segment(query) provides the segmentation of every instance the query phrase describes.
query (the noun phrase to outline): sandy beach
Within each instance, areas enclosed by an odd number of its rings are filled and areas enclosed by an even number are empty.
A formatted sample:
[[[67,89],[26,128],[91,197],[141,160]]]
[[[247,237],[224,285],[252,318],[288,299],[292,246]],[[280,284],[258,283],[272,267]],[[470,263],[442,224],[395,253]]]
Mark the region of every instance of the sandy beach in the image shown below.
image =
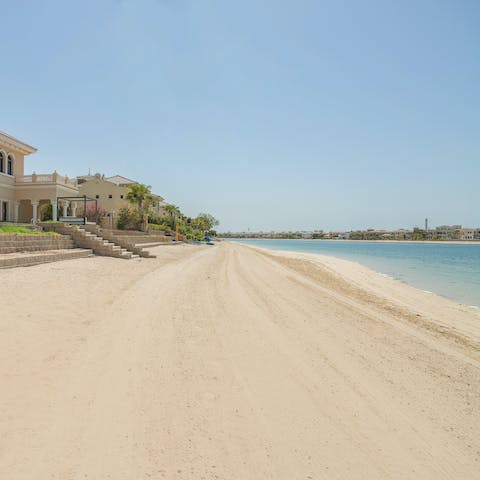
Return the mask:
[[[0,271],[0,381],[0,478],[8,480],[199,479],[251,480],[338,479],[479,479],[480,473],[480,311],[416,289],[348,261],[317,255],[276,252],[223,242],[213,247],[186,245],[154,247],[158,258],[127,261],[98,257]]]

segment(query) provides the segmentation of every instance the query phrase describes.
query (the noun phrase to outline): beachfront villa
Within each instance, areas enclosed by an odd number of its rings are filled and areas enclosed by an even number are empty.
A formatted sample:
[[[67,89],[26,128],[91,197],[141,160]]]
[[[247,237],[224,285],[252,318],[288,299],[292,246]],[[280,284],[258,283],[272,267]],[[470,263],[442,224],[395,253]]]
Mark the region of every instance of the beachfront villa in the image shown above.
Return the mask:
[[[105,211],[106,215],[113,218],[120,209],[129,205],[126,199],[130,186],[139,182],[117,175],[108,178],[99,174],[82,176],[75,178],[59,175],[57,172],[25,175],[24,160],[26,156],[35,153],[37,149],[20,140],[0,131],[0,222],[36,223],[45,218],[46,211],[55,222],[60,217],[76,217],[77,212],[83,215],[81,199],[76,202],[75,198],[86,196],[90,199],[96,199],[99,209]],[[155,215],[164,215],[167,204],[160,195],[153,194],[152,210]]]
[[[99,209],[105,211],[105,215],[113,217],[118,213],[120,209],[129,205],[126,199],[130,186],[140,183],[139,182],[117,175],[108,178],[98,173],[94,175],[86,175],[77,177],[79,193],[81,196],[86,195],[86,196],[97,200]],[[155,215],[163,215],[167,204],[161,196],[156,194],[152,194],[153,199],[152,210]]]
[[[25,175],[24,166],[24,160],[26,156],[35,153],[37,149],[20,140],[13,137],[0,131],[0,221],[7,222],[18,222],[35,223],[39,220],[41,212],[46,206],[52,205],[53,219],[57,220],[58,197],[73,197],[78,196],[77,180],[60,175],[56,172],[44,174],[38,174],[34,172],[30,175]],[[60,201],[65,215],[69,206],[73,216],[76,204],[65,201]]]
[[[460,240],[480,240],[480,228],[461,228],[460,233]]]

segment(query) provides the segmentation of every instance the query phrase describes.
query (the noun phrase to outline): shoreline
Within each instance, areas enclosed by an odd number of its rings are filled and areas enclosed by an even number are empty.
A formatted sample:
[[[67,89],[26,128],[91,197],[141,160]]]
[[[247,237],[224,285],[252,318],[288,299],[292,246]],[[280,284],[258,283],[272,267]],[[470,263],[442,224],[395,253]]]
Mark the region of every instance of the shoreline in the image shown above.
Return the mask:
[[[245,244],[241,244],[254,249],[266,252],[272,255],[276,255],[291,258],[303,258],[309,260],[316,261],[323,265],[326,264],[333,268],[338,260],[338,264],[350,264],[356,268],[362,269],[370,275],[374,274],[376,276],[396,282],[400,285],[406,286],[415,290],[429,295],[433,295],[444,300],[463,307],[480,310],[480,306],[476,305],[470,305],[448,297],[434,291],[423,289],[401,279],[375,269],[358,261],[330,255],[319,253],[272,249],[262,246],[256,246]],[[343,269],[344,272],[349,269]]]
[[[384,243],[429,244],[461,245],[480,245],[480,241],[476,240],[467,240],[463,241],[459,240],[444,241],[426,240],[368,240],[338,239],[329,239],[295,238],[269,238],[233,237],[229,238],[219,237],[222,241],[241,240],[255,241],[270,240],[293,241],[336,242],[335,243],[341,242],[362,243],[360,242],[371,243]]]
[[[276,250],[244,244],[241,245],[265,255],[286,261],[291,260],[298,260],[325,270],[340,282],[345,284],[345,290],[356,291],[355,296],[373,304],[387,304],[393,309],[407,313],[406,317],[417,316],[427,321],[424,326],[428,329],[435,328],[444,333],[449,332],[454,336],[462,337],[469,344],[471,339],[475,345],[480,346],[480,307],[475,305],[469,305],[441,295],[435,292],[422,289],[396,278],[378,271],[359,262],[328,255],[284,250]],[[309,268],[302,265],[302,269]]]
[[[402,284],[407,285],[430,294],[433,294],[439,297],[473,309],[480,309],[480,303],[476,304],[454,298],[435,290],[435,288],[419,286],[415,284],[415,279],[409,281],[409,279],[405,280],[391,273],[387,273],[381,270],[381,267],[373,266],[356,259],[345,258],[341,256],[337,256],[331,252],[326,253],[318,252],[306,252],[299,250],[283,250],[280,248],[271,248],[270,246],[260,245],[252,245],[248,243],[243,243],[243,239],[231,240],[234,243],[253,247],[251,248],[263,249],[270,252],[281,252],[286,255],[290,254],[309,255],[339,259],[359,265],[386,278],[390,278]],[[331,240],[330,243],[339,242],[349,242],[342,240]],[[257,240],[261,241],[267,239],[249,239],[248,241]],[[363,241],[358,241],[363,243],[373,243],[375,242]],[[423,242],[410,242],[413,243],[425,243]],[[358,242],[356,241],[350,241],[350,243]],[[294,239],[290,239],[288,240],[297,241]],[[405,243],[403,242],[393,242],[396,243]],[[385,242],[377,242],[381,244]]]

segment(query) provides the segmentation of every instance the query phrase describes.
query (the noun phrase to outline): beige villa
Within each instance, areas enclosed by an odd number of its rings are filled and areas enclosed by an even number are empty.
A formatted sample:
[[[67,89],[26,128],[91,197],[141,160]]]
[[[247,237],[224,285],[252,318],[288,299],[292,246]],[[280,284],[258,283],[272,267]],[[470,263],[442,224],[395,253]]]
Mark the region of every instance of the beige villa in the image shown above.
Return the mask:
[[[130,186],[138,183],[137,181],[129,179],[119,175],[107,177],[98,173],[94,175],[87,175],[77,177],[79,192],[81,196],[85,195],[88,197],[96,199],[100,210],[104,210],[106,215],[110,216],[114,216],[118,213],[120,209],[129,205],[126,199]],[[160,195],[152,194],[153,198],[152,211],[157,215],[163,215],[166,203]]]
[[[75,197],[79,195],[76,180],[60,175],[56,172],[45,174],[38,174],[34,172],[30,175],[25,175],[24,166],[25,156],[35,153],[37,149],[5,133],[0,131],[0,221],[7,222],[37,222],[43,205],[52,204],[53,219],[57,220],[58,197]],[[60,200],[64,216],[66,216],[69,206],[71,214],[75,216],[76,203]]]

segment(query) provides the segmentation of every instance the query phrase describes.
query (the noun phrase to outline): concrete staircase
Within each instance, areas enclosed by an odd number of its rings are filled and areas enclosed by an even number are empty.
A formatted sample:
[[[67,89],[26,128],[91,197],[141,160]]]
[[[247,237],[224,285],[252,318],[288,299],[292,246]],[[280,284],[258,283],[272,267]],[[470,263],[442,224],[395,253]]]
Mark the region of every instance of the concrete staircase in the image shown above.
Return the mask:
[[[137,239],[140,237],[134,236],[129,236],[119,235],[116,231],[102,228],[97,225],[79,225],[80,228],[103,238],[127,250],[132,252],[136,255],[146,258],[156,258],[156,256],[152,254],[147,250],[137,244]]]
[[[41,226],[44,231],[53,231],[65,235],[69,235],[77,247],[87,249],[91,249],[95,254],[105,256],[126,259],[138,258],[140,255],[132,251],[132,249],[123,247],[96,234],[96,233],[87,231],[77,226],[68,225],[60,223],[42,223]]]

